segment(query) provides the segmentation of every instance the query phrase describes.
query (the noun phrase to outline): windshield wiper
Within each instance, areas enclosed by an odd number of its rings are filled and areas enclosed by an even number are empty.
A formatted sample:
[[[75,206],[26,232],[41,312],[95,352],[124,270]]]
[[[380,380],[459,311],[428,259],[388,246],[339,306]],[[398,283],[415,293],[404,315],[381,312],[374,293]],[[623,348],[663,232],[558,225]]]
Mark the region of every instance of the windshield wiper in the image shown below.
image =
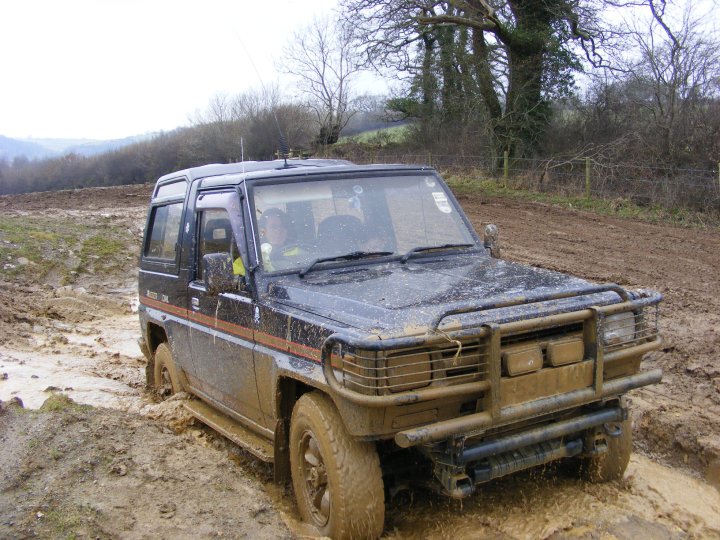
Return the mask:
[[[348,260],[355,260],[372,257],[391,255],[394,253],[390,251],[356,251],[343,255],[323,257],[315,259],[299,272],[299,277],[303,277],[314,267],[319,264],[324,262]]]
[[[400,262],[404,264],[414,255],[421,252],[440,249],[451,249],[453,248],[458,249],[462,248],[473,247],[475,244],[463,243],[449,243],[441,245],[416,247],[411,249],[402,256]]]

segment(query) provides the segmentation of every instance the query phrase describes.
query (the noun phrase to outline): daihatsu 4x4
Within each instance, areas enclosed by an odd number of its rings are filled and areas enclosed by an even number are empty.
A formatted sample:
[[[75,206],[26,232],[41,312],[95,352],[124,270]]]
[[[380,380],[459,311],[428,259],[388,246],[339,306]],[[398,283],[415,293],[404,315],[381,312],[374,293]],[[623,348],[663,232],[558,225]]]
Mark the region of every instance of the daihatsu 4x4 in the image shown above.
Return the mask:
[[[434,170],[422,167],[387,165],[359,166],[340,161],[306,160],[209,165],[162,176],[153,191],[142,249],[139,278],[141,346],[148,361],[147,382],[162,397],[182,390],[196,397],[186,405],[198,418],[260,458],[273,463],[277,481],[291,481],[301,516],[322,534],[336,538],[379,536],[383,530],[385,499],[419,481],[456,498],[468,497],[482,482],[555,460],[570,459],[590,480],[605,481],[623,476],[633,444],[624,393],[661,380],[661,370],[640,371],[642,355],[661,346],[658,331],[658,292],[626,290],[615,284],[594,284],[566,275],[499,259],[496,227],[489,225],[481,242],[447,186]]]

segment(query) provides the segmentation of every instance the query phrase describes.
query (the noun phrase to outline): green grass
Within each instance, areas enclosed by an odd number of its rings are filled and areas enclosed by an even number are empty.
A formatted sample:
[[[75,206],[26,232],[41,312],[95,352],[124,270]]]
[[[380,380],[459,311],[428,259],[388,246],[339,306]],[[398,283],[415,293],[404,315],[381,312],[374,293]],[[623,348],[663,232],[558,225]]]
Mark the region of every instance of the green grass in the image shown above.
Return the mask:
[[[43,282],[50,273],[55,275],[63,285],[72,283],[82,274],[110,274],[127,266],[129,253],[135,250],[132,234],[123,227],[104,221],[80,221],[76,218],[66,216],[55,218],[50,217],[0,216],[0,279],[21,279],[27,282]]]
[[[720,227],[720,220],[706,214],[685,209],[668,209],[658,205],[640,206],[627,199],[619,198],[613,199],[587,198],[583,196],[564,195],[539,192],[519,187],[514,187],[504,184],[502,179],[491,179],[458,175],[445,175],[446,180],[455,194],[465,194],[480,193],[491,196],[514,198],[544,203],[567,208],[589,211],[604,215],[642,220],[652,222],[659,222],[702,227]]]
[[[124,243],[117,239],[111,238],[104,234],[99,234],[90,237],[83,241],[79,256],[79,263],[76,269],[77,272],[81,272],[92,267],[96,273],[106,273],[112,270],[116,265],[116,259],[126,253],[126,247]]]
[[[56,412],[66,410],[81,411],[91,409],[91,406],[79,404],[75,402],[69,397],[63,394],[53,394],[43,402],[40,408],[40,411],[45,412]]]
[[[0,275],[9,277],[25,275],[31,278],[42,279],[47,273],[62,263],[58,256],[63,252],[77,245],[80,239],[81,232],[72,227],[64,226],[56,221],[45,218],[29,218],[21,216],[2,216],[0,220]]]
[[[77,538],[77,530],[82,522],[82,517],[80,513],[76,511],[63,509],[54,509],[47,513],[46,518],[56,536],[68,539],[73,539]]]
[[[401,143],[406,140],[408,133],[408,126],[395,126],[362,132],[351,137],[341,137],[336,144],[339,145],[353,143],[374,145],[377,146],[385,146],[392,143]]]

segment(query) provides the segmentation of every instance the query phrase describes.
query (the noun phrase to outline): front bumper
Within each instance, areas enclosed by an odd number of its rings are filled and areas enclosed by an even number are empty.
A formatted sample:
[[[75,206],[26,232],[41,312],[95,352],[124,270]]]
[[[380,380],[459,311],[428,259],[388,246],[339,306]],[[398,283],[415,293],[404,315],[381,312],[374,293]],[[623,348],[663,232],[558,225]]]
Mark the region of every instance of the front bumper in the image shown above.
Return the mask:
[[[628,418],[628,412],[621,400],[617,400],[601,409],[587,410],[569,419],[548,422],[521,432],[497,437],[473,443],[462,441],[459,445],[449,442],[423,446],[421,450],[434,464],[434,473],[445,493],[459,499],[471,495],[477,485],[509,474],[564,458],[602,453],[607,449],[603,437],[619,437],[622,433],[619,424]]]

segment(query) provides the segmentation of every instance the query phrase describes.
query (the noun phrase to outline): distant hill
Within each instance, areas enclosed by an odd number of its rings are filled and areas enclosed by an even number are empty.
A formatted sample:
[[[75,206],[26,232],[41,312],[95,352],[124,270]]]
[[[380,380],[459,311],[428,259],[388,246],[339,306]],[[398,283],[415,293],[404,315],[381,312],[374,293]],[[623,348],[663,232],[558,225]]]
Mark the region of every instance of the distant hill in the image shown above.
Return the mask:
[[[34,138],[30,139],[13,139],[0,135],[0,159],[11,161],[17,157],[23,156],[31,160],[57,157],[73,153],[85,156],[91,156],[108,152],[139,142],[150,139],[157,134],[152,133],[111,140]]]
[[[4,159],[11,161],[16,157],[24,156],[29,159],[39,159],[51,155],[47,148],[37,143],[23,140],[19,140],[10,138],[0,135],[0,159]]]

